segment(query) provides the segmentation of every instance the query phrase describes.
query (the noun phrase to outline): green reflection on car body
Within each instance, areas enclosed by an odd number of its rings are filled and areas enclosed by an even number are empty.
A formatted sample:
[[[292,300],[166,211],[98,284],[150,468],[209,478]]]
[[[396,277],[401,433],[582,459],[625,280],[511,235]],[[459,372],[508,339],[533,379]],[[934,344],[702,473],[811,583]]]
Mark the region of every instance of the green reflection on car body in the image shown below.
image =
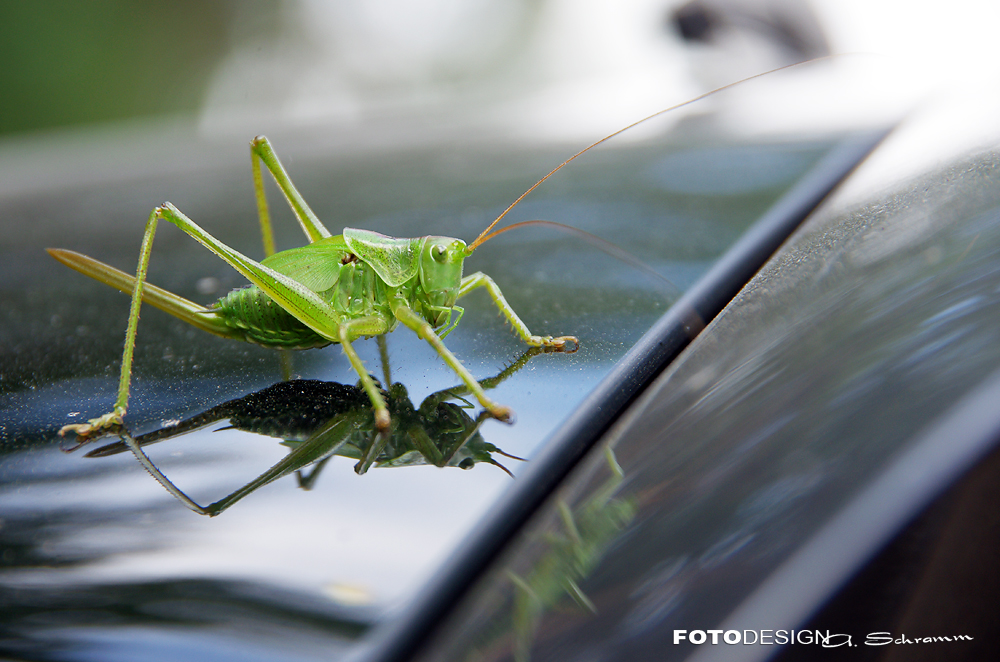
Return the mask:
[[[529,662],[537,628],[546,614],[563,607],[569,597],[578,609],[596,614],[597,608],[579,585],[598,565],[608,547],[632,521],[638,512],[638,501],[634,496],[626,497],[616,496],[625,476],[611,446],[605,446],[604,451],[609,477],[577,502],[575,509],[563,499],[556,499],[558,519],[550,523],[534,543],[537,547],[535,557],[526,573],[518,574],[512,566],[505,569],[511,585],[507,588],[511,617],[509,621],[503,622],[499,630],[487,629],[475,647],[481,653],[495,645],[498,639],[510,638],[515,662]]]

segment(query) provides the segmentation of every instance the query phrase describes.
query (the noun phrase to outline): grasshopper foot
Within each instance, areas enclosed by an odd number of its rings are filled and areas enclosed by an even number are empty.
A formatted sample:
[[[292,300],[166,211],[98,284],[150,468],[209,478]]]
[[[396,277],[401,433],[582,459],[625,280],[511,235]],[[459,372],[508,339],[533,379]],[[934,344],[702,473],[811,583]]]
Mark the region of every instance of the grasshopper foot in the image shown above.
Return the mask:
[[[528,341],[528,345],[540,347],[547,350],[569,353],[575,353],[579,348],[580,344],[578,339],[574,336],[562,336],[558,337],[546,336],[532,336]]]
[[[381,433],[383,433],[389,430],[391,421],[389,411],[384,408],[375,408],[375,425],[377,430]]]
[[[73,432],[79,441],[84,442],[95,436],[111,433],[115,431],[123,426],[123,418],[125,411],[117,408],[113,411],[105,414],[97,418],[89,419],[87,423],[65,425],[59,431],[59,436],[64,436],[68,432]]]
[[[508,424],[514,424],[516,416],[511,408],[502,405],[492,404],[487,408],[491,417]]]

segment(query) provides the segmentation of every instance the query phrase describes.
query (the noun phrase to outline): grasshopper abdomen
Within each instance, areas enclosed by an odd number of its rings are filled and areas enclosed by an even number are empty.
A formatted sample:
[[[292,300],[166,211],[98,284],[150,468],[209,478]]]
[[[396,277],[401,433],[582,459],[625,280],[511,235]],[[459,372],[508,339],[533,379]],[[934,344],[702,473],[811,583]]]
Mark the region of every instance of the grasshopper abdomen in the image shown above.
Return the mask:
[[[245,341],[272,348],[303,349],[327,346],[331,341],[321,336],[298,320],[279,306],[266,293],[252,285],[234,290],[217,301],[212,310],[231,328],[241,333]]]

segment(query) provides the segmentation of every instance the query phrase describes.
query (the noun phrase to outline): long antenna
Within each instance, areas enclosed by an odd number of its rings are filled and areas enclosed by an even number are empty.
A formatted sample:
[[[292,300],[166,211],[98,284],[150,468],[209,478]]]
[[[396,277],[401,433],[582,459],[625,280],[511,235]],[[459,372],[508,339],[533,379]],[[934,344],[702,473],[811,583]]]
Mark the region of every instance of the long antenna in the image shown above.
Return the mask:
[[[539,225],[557,228],[574,234],[590,243],[603,252],[632,266],[652,277],[669,289],[672,295],[677,296],[684,294],[682,290],[674,283],[631,253],[609,241],[579,228],[558,222],[546,220],[526,220],[509,225],[495,231],[486,237],[483,241],[512,230],[529,225]]]
[[[722,86],[683,102],[659,111],[632,123],[600,139],[577,152],[559,164],[522,194],[501,213],[465,250],[465,255],[470,255],[480,245],[500,232],[491,234],[491,230],[517,205],[528,195],[555,173],[584,153],[614,137],[640,124],[666,113],[683,107],[743,83],[790,68],[818,61],[833,55],[783,66],[742,79]]]

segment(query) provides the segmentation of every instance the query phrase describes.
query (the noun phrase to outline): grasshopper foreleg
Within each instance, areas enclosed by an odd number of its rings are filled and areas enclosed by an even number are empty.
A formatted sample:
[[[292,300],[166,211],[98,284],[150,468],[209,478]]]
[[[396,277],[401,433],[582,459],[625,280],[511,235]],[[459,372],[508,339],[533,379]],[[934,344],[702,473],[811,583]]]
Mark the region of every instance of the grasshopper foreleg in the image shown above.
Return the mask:
[[[461,285],[458,296],[460,298],[480,287],[486,288],[495,304],[511,325],[516,334],[529,346],[549,348],[570,353],[575,352],[579,347],[579,340],[574,336],[561,336],[557,337],[533,335],[506,300],[494,280],[482,272],[477,272],[462,279]],[[572,343],[572,348],[567,348],[567,343]]]

